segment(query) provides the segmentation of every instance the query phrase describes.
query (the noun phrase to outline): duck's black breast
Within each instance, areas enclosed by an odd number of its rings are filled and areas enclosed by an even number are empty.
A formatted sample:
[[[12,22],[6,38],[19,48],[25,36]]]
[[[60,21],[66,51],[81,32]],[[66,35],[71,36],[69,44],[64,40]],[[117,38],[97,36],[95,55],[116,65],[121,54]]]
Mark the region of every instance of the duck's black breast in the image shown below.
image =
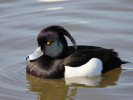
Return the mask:
[[[97,58],[101,60],[103,64],[103,68],[102,73],[104,73],[115,68],[119,68],[123,62],[121,60],[118,56],[118,54],[112,49],[107,49],[99,47],[91,46],[77,46],[77,50],[75,53],[74,50],[70,45],[69,50],[69,55],[71,56],[66,57],[64,61],[64,64],[65,66],[78,67],[82,65],[87,63],[90,59],[95,58]]]
[[[50,57],[43,55],[43,56],[33,61],[29,61],[27,65],[26,70],[28,73],[38,77],[45,78],[63,78],[64,76],[64,70],[65,70],[63,65],[62,63],[62,59],[54,59]]]

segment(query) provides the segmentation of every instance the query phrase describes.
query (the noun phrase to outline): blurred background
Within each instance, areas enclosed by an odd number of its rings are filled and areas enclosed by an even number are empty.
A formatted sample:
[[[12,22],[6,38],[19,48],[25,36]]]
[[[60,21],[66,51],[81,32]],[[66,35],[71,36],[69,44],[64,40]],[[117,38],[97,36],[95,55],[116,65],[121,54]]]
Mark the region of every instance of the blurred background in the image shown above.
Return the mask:
[[[133,49],[133,0],[0,0],[0,99],[3,100],[67,100],[86,100],[90,99],[109,100],[132,100],[133,96],[132,94],[133,92]],[[99,46],[107,48],[114,48],[118,52],[121,59],[131,62],[122,66],[122,69],[117,69],[109,72],[105,74],[100,77],[92,78],[85,77],[81,78],[52,80],[42,79],[26,74],[25,67],[26,69],[26,62],[25,58],[36,49],[37,45],[36,39],[39,32],[45,27],[52,25],[59,25],[63,27],[69,31],[79,45],[90,45]],[[70,46],[72,42],[68,42]]]

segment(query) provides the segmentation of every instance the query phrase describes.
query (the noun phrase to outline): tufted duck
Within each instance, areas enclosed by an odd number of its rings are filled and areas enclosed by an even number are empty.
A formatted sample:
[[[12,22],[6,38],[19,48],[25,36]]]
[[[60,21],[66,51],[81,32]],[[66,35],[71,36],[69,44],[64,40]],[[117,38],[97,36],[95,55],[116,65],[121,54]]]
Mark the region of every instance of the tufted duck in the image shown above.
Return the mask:
[[[112,49],[107,49],[100,47],[91,46],[87,46],[79,45],[77,46],[75,41],[68,31],[63,28],[64,27],[58,26],[50,26],[46,28],[45,28],[39,33],[37,38],[38,46],[37,50],[26,58],[28,61],[27,65],[26,70],[28,73],[36,76],[42,78],[57,78],[70,77],[89,76],[95,76],[100,75],[110,70],[117,68],[119,68],[121,65],[122,64],[126,63],[119,58],[117,53]],[[66,36],[70,39],[74,46],[68,46],[65,36]]]

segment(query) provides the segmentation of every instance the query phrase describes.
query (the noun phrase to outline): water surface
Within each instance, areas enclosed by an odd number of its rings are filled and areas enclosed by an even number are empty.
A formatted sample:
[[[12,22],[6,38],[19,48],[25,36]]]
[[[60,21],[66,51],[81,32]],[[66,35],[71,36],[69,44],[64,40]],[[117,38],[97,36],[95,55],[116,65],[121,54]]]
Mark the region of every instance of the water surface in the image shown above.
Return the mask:
[[[0,96],[0,100],[86,100],[90,99],[97,100],[132,100],[133,96],[133,60],[133,0],[127,0],[90,0],[0,0],[0,38]],[[119,52],[120,57],[124,60],[131,62],[122,66],[122,69],[116,69],[105,74],[99,77],[95,77],[91,78],[87,77],[73,78],[55,80],[41,79],[25,73],[26,64],[25,57],[34,51],[37,46],[36,37],[40,30],[50,25],[58,25],[62,26],[70,32],[77,42],[77,44],[91,45],[100,46],[107,48],[113,48]],[[68,45],[71,45],[70,41]]]

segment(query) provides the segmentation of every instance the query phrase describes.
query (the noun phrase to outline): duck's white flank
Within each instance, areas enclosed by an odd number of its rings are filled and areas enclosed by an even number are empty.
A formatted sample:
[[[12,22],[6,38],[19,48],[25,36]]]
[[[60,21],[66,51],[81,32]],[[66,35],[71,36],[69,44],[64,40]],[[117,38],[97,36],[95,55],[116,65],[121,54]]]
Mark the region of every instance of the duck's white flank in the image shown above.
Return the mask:
[[[77,67],[65,66],[65,77],[72,77],[87,76],[94,76],[101,75],[103,67],[102,66],[102,61],[100,59],[96,58],[93,58],[91,59],[85,64],[81,66]]]

